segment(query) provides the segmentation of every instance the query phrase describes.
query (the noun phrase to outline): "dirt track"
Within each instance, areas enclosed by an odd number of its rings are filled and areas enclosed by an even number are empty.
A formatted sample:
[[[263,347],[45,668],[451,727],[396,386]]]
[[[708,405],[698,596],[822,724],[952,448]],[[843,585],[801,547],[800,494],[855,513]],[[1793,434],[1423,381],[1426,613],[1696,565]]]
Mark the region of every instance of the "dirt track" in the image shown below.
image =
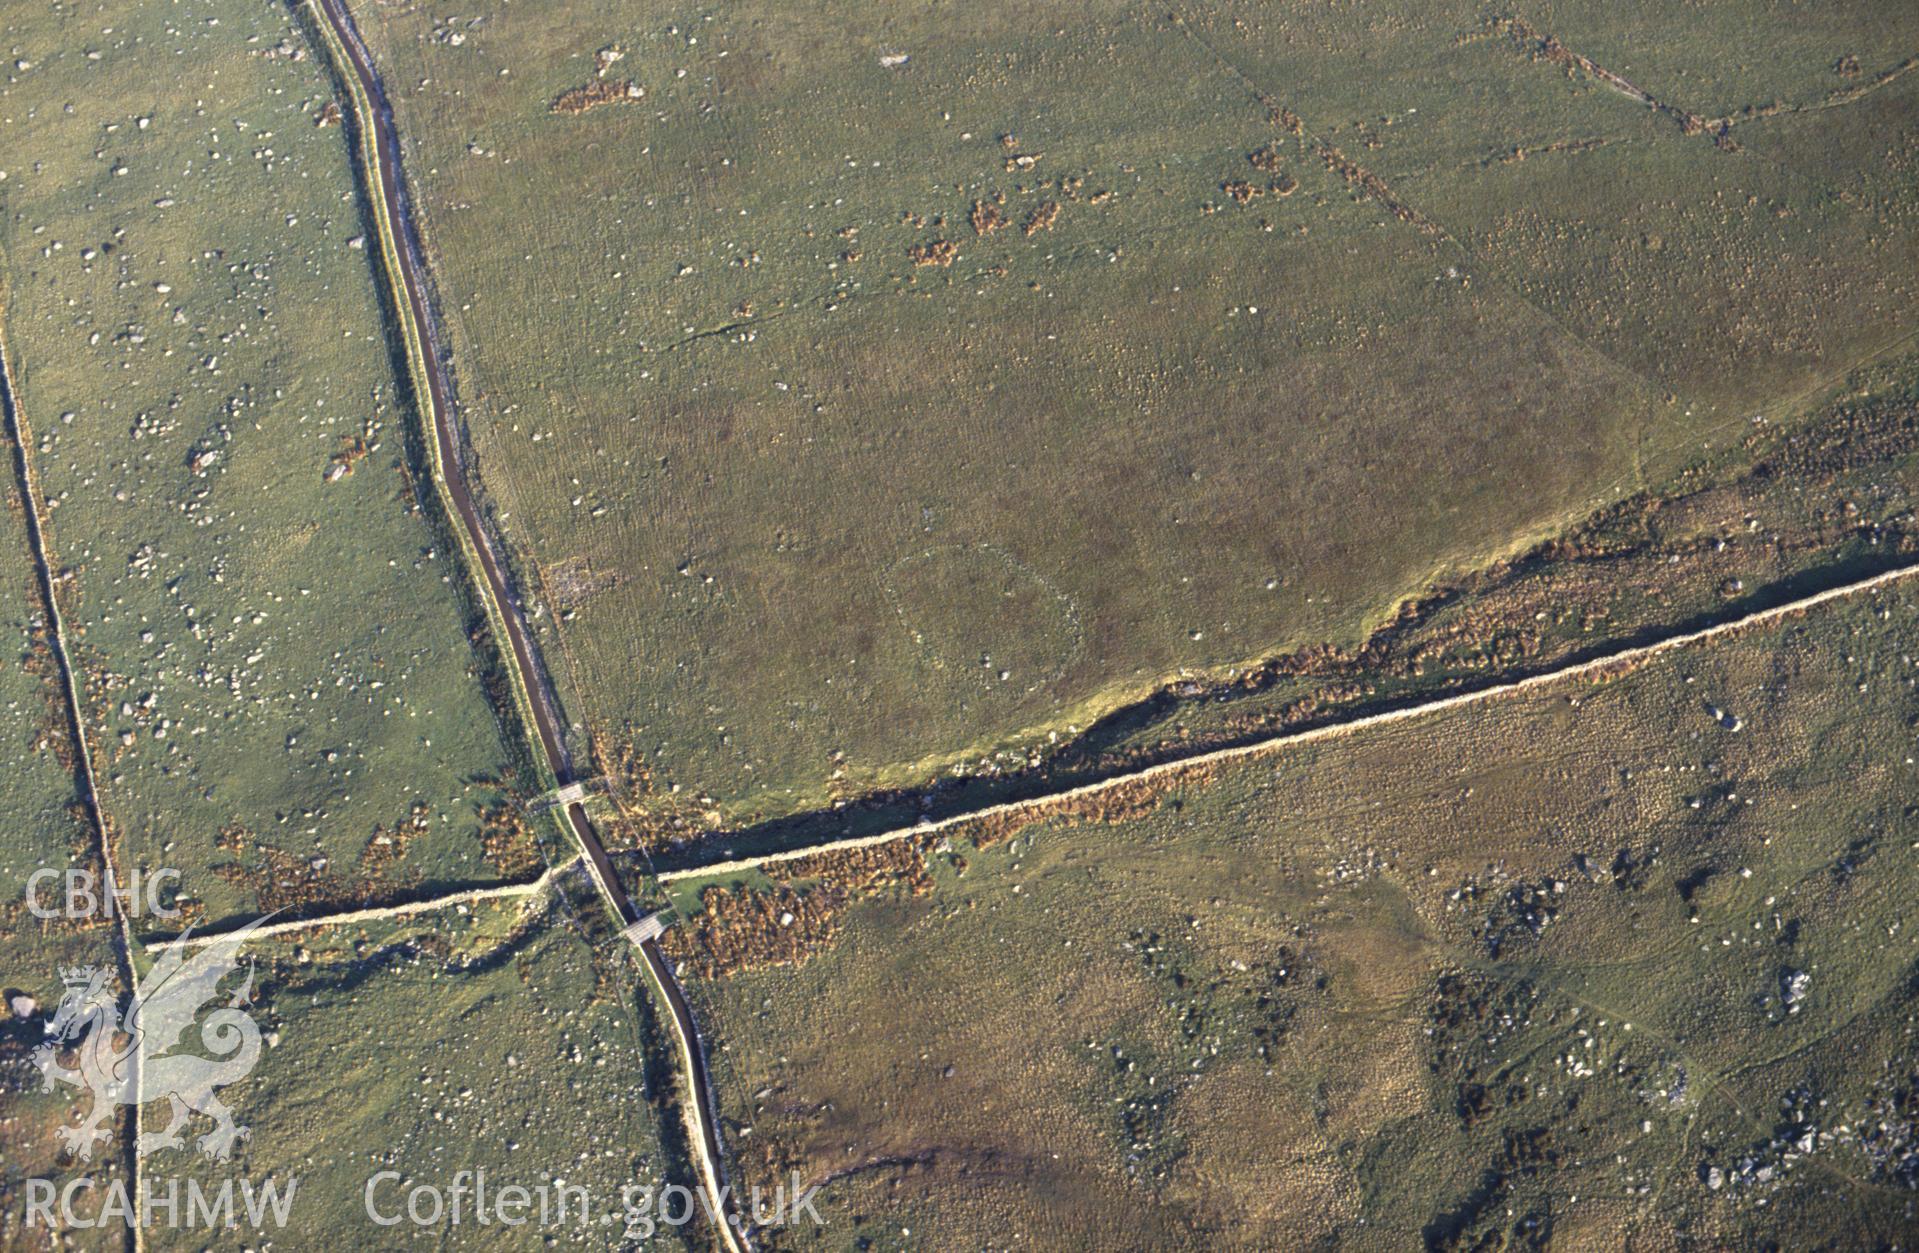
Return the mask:
[[[452,389],[437,348],[420,272],[420,251],[399,168],[399,148],[390,107],[370,57],[341,0],[312,0],[342,74],[351,74],[358,134],[371,165],[368,192],[379,229],[397,314],[413,368],[416,396],[430,423],[437,484],[464,531],[469,557],[478,568],[492,615],[508,638],[517,690],[555,783],[562,787],[576,780],[542,664],[497,549],[473,500],[465,472],[451,399]],[[653,939],[638,945],[648,970],[672,1014],[690,1087],[702,1170],[716,1212],[729,1213],[722,1184],[723,1151],[718,1138],[710,1078],[696,1024],[676,975]],[[623,927],[638,916],[583,805],[575,803],[565,807],[565,818],[598,886]],[[728,1248],[741,1248],[744,1238],[724,1222],[715,1225]]]
[[[1512,680],[1405,706],[1295,731],[1285,731],[1251,742],[1166,761],[1071,788],[970,810],[872,835],[816,843],[757,856],[666,871],[658,876],[663,883],[741,872],[822,853],[869,847],[1086,797],[1131,784],[1339,736],[1528,691],[1568,679],[1636,665],[1664,653],[1788,617],[1819,605],[1864,593],[1919,575],[1918,561],[1747,615]]]

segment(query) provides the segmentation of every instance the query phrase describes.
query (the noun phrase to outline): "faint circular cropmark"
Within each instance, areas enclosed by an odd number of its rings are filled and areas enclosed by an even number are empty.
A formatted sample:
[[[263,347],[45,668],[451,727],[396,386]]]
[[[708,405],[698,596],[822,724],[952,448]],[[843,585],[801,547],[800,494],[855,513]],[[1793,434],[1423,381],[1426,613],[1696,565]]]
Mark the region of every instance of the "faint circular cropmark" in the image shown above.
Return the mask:
[[[934,545],[901,558],[886,570],[881,581],[889,604],[931,667],[969,687],[1010,695],[1029,692],[1060,678],[1083,648],[1084,634],[1075,600],[1045,577],[994,543]]]

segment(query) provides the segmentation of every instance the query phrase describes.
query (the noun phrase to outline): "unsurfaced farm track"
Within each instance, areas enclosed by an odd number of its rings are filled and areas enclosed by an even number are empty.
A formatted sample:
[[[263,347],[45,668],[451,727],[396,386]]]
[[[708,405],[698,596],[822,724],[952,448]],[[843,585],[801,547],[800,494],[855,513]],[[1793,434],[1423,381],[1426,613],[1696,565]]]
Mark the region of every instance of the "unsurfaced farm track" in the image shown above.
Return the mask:
[[[501,659],[510,673],[513,695],[553,788],[577,782],[555,698],[499,546],[489,531],[467,478],[450,378],[436,346],[433,313],[423,279],[424,262],[401,171],[398,136],[383,86],[343,0],[289,0],[297,14],[308,16],[352,103],[350,128],[379,247],[376,256],[421,419],[436,491],[454,525],[495,634],[507,642]],[[659,876],[661,880],[684,881],[740,873],[823,853],[877,846],[1002,817],[1019,817],[1127,786],[1533,691],[1570,680],[1603,678],[1677,650],[1773,623],[1833,601],[1871,594],[1919,575],[1919,560],[1724,621],[1667,635],[1519,677],[1380,711],[1362,713],[1109,775],[1096,781],[959,812],[865,836],[819,841],[754,856],[682,866]],[[655,939],[638,943],[646,971],[671,1014],[691,1099],[687,1105],[703,1180],[719,1213],[725,1213],[724,1156],[704,1049],[686,997]],[[584,805],[574,802],[558,809],[582,862],[622,929],[639,919]],[[568,861],[531,882],[280,924],[275,930],[292,930],[423,912],[462,901],[533,896],[573,863]],[[1666,106],[1580,59],[1583,68],[1651,107]],[[716,1223],[720,1239],[736,1250],[746,1245],[744,1223]],[[51,572],[42,564],[50,598]]]
[[[515,697],[539,744],[541,759],[555,787],[577,781],[539,655],[496,545],[474,501],[461,454],[450,382],[434,341],[432,318],[421,275],[421,250],[408,207],[393,116],[379,76],[342,0],[309,0],[325,49],[351,98],[365,191],[380,243],[378,255],[419,410],[425,419],[435,487],[458,524],[462,548],[495,628],[509,643],[504,660],[510,670]],[[637,941],[645,968],[667,1006],[674,1025],[691,1098],[687,1103],[704,1185],[709,1192],[720,1240],[731,1250],[746,1248],[745,1224],[729,1206],[710,1078],[696,1022],[675,974],[653,937]],[[561,812],[600,892],[622,929],[639,918],[582,803],[565,804]]]
[[[1017,817],[1135,785],[1231,761],[1261,756],[1298,746],[1526,693],[1578,678],[1598,678],[1641,665],[1664,654],[1785,619],[1827,603],[1871,593],[1905,580],[1919,578],[1919,561],[1914,561],[1745,615],[1516,678],[1373,713],[1358,714],[1217,749],[1174,758],[1081,785],[963,811],[874,834],[813,843],[740,859],[706,863],[660,872],[661,882],[693,880],[762,869],[766,866],[832,852],[866,848],[1000,818]]]
[[[1083,784],[971,809],[867,835],[806,843],[753,856],[697,863],[660,872],[661,882],[683,882],[742,873],[823,854],[869,848],[1000,818],[1038,816],[1050,808],[1225,762],[1273,754],[1295,747],[1530,692],[1580,678],[1596,679],[1637,667],[1664,654],[1787,619],[1825,604],[1873,593],[1907,580],[1919,580],[1919,560],[1738,617],[1509,680],[1383,711],[1349,716],[1219,749],[1173,758]],[[546,886],[570,861],[527,883],[463,891],[415,902],[276,924],[274,931],[288,931],[409,914],[487,898],[527,896]],[[208,943],[210,934],[170,943]]]

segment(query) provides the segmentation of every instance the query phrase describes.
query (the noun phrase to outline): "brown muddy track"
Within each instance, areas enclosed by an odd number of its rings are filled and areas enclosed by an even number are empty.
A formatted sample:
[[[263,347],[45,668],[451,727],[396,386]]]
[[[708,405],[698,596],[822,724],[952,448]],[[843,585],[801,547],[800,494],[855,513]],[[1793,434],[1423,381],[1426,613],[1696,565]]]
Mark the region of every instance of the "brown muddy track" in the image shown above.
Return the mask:
[[[400,286],[418,334],[427,387],[426,405],[447,494],[476,554],[487,591],[508,636],[542,754],[560,787],[577,781],[544,670],[498,552],[471,494],[454,420],[451,387],[437,349],[420,271],[421,250],[399,167],[399,147],[391,108],[378,75],[342,0],[311,0],[312,7],[333,32],[375,116],[364,119],[376,158],[377,192],[394,219]],[[692,1096],[698,1107],[696,1125],[714,1191],[722,1178],[723,1149],[719,1141],[711,1078],[697,1026],[682,987],[655,940],[644,941],[638,947],[673,1016],[684,1043]],[[640,916],[623,886],[583,805],[575,802],[564,809],[567,822],[584,853],[599,886],[624,926]],[[718,1223],[723,1243],[733,1248],[745,1236]],[[721,1213],[729,1212],[724,1197],[714,1196]]]

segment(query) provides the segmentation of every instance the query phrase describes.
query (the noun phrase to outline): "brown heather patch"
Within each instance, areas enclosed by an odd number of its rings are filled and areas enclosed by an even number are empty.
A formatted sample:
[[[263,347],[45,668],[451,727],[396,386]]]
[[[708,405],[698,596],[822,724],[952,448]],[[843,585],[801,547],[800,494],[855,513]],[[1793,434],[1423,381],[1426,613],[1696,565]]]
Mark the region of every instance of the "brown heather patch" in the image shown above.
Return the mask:
[[[1056,201],[1048,200],[1039,205],[1027,218],[1023,226],[1024,234],[1030,237],[1043,230],[1050,230],[1059,217],[1061,207]]]
[[[983,236],[990,234],[1006,225],[1006,220],[997,204],[986,200],[975,200],[969,215],[969,221],[976,235]]]
[[[40,580],[30,575],[25,579],[22,601],[29,609],[29,623],[25,647],[18,660],[22,670],[34,680],[42,700],[43,716],[33,742],[34,751],[51,751],[63,770],[71,775],[78,770],[78,756],[71,739],[70,723],[58,661],[54,651],[50,624],[51,617]],[[14,490],[4,493],[8,511],[25,522],[25,508],[21,496]],[[0,448],[13,449],[11,442],[0,441]]]
[[[36,936],[43,937],[78,935],[105,930],[114,925],[111,916],[101,911],[69,917],[57,907],[62,885],[56,882],[47,886],[41,898],[44,907],[53,907],[53,916],[42,918],[32,914],[23,895],[19,898],[0,901],[0,928],[4,928],[7,935],[16,939],[25,939]]]
[[[643,96],[633,80],[601,80],[564,91],[549,104],[550,113],[566,115],[578,115],[606,105],[638,100]]]
[[[946,837],[931,833],[910,835],[884,844],[820,852],[767,868],[785,881],[772,890],[710,887],[701,894],[702,910],[687,926],[669,930],[661,943],[674,960],[690,964],[708,979],[778,965],[797,965],[840,932],[845,911],[860,898],[902,889],[918,897],[935,887],[925,859]],[[1129,780],[1083,796],[1059,798],[961,825],[955,832],[983,849],[1010,839],[1026,827],[1044,821],[1119,823],[1152,814],[1174,789],[1212,782],[1215,771],[1198,766],[1150,779]]]
[[[822,886],[802,893],[786,886],[770,892],[744,887],[729,889],[711,886],[702,893],[702,911],[685,926],[669,929],[660,940],[663,950],[679,965],[689,965],[709,980],[745,970],[801,963],[817,947],[837,936],[843,925],[843,914],[849,902],[846,893]]]
[[[925,855],[935,844],[936,836],[911,836],[884,844],[815,854],[783,863],[774,868],[780,878],[789,880],[816,879],[824,886],[854,895],[860,895],[897,887],[906,887],[916,895],[929,891],[933,885],[925,864]]]
[[[79,761],[72,736],[57,663],[43,614],[36,613],[25,653],[21,660],[22,669],[36,681],[42,704],[42,716],[33,738],[33,750],[51,752],[62,770],[71,775],[79,770]],[[39,603],[38,586],[36,581],[31,603]]]
[[[1398,220],[1414,226],[1429,235],[1441,236],[1445,233],[1438,225],[1397,199],[1384,181],[1371,171],[1348,158],[1340,149],[1320,141],[1316,146],[1323,161],[1355,191],[1380,203]]]
[[[229,824],[216,836],[216,847],[232,855],[233,860],[210,868],[215,877],[253,894],[258,909],[267,912],[287,911],[291,916],[309,916],[371,906],[404,898],[404,890],[418,882],[418,872],[401,873],[398,868],[408,842],[429,830],[429,808],[423,801],[412,808],[407,817],[393,827],[379,826],[361,855],[352,878],[332,872],[330,858],[324,854],[297,854],[261,843],[241,824]]]
[[[670,929],[661,943],[676,959],[688,961],[706,977],[715,978],[740,971],[800,963],[839,933],[846,908],[860,898],[902,888],[916,896],[932,891],[933,883],[924,859],[937,837],[913,836],[883,845],[818,853],[776,867],[782,879],[814,881],[802,889],[785,882],[773,890],[708,888],[702,895],[702,911],[687,928]]]
[[[395,879],[399,863],[404,859],[406,848],[410,843],[428,830],[430,808],[424,801],[414,803],[406,818],[392,828],[381,825],[376,827],[373,835],[362,851],[358,861],[358,872],[364,879],[390,881]]]
[[[188,929],[200,926],[207,921],[206,906],[198,899],[187,901],[176,901],[173,906],[179,911],[177,916],[167,920],[169,929],[176,929],[183,932]]]
[[[276,848],[255,843],[250,833],[235,824],[221,831],[217,845],[236,855],[236,860],[212,867],[212,873],[221,880],[252,893],[260,910],[271,912],[286,910],[294,914],[318,912],[346,906],[352,898],[346,881],[307,859]],[[237,859],[240,854],[251,854],[254,863],[249,865]]]
[[[653,768],[638,744],[637,732],[630,722],[620,738],[607,737],[610,747],[602,748],[597,738],[592,752],[596,770],[613,783],[609,793],[617,812],[603,824],[602,837],[608,850],[654,853],[686,840],[703,829],[704,821],[694,800],[660,789]]]
[[[1026,828],[1041,822],[1086,823],[1115,823],[1135,820],[1152,814],[1172,791],[1190,786],[1203,786],[1213,781],[1216,771],[1209,765],[1198,765],[1149,778],[1128,779],[1083,795],[1059,797],[1022,806],[1016,810],[976,819],[959,825],[955,830],[978,848],[987,848],[1009,840]]]
[[[74,934],[103,929],[115,925],[111,915],[103,911],[72,917],[66,916],[63,911],[50,918],[40,918],[30,913],[24,893],[15,898],[0,902],[0,926],[7,934],[18,937],[34,934]],[[89,869],[96,875],[96,885],[106,882],[97,847],[91,835],[91,821],[85,806],[77,800],[67,803],[65,811],[70,823],[68,845],[69,867]],[[42,902],[52,902],[64,888],[56,881],[43,887]],[[182,905],[183,912],[189,913],[198,906]]]
[[[522,879],[541,868],[543,860],[521,797],[509,795],[497,800],[481,813],[481,838],[485,860],[505,879]]]
[[[908,250],[908,255],[916,266],[928,266],[949,267],[958,257],[958,250],[956,245],[945,239],[937,239],[932,241],[913,245]]]

